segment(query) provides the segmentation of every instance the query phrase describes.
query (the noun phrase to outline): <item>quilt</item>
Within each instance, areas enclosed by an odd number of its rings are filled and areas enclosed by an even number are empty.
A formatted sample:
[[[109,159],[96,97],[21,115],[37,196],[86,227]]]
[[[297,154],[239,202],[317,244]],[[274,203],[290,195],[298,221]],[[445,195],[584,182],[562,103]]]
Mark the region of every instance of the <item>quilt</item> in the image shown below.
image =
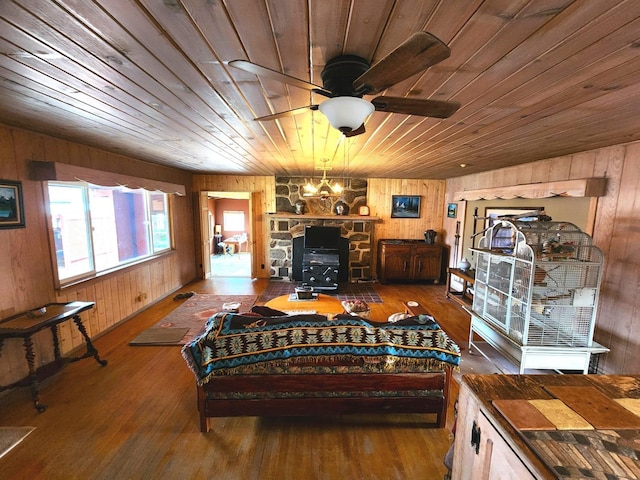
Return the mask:
[[[211,318],[204,333],[182,348],[183,356],[194,373],[199,385],[203,385],[217,375],[323,373],[400,373],[442,371],[446,366],[459,367],[460,350],[429,314],[411,317],[395,323],[377,323],[349,315],[340,315],[330,321],[324,315],[294,315],[282,317],[257,317],[221,312]]]

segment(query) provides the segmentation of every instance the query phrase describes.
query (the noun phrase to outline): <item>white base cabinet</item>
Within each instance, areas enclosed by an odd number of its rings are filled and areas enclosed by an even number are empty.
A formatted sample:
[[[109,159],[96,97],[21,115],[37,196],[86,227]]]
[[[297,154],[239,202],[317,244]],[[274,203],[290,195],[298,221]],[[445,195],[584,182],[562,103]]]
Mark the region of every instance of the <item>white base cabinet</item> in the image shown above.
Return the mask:
[[[531,471],[532,467],[526,465],[518,452],[513,449],[503,437],[492,418],[480,405],[478,400],[467,385],[463,383],[459,398],[458,415],[453,468],[452,475],[452,480],[523,480],[544,478]]]

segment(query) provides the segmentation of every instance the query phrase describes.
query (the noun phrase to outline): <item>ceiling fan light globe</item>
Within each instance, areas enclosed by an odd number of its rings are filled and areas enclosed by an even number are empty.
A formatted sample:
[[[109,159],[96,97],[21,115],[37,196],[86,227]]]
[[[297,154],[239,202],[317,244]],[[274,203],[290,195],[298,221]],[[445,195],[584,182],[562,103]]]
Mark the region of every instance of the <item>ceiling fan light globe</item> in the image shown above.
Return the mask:
[[[328,99],[321,103],[318,108],[327,118],[331,126],[339,130],[345,134],[360,127],[369,115],[374,111],[374,107],[372,103],[357,97],[340,96]]]

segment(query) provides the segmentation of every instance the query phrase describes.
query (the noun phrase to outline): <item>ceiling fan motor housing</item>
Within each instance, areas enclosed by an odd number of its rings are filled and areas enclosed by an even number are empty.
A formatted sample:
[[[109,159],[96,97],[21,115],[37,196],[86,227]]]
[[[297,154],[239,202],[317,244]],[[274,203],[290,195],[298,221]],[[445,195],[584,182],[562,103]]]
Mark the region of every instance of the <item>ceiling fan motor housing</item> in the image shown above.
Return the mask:
[[[355,91],[352,83],[365,72],[369,69],[370,65],[368,61],[361,57],[354,55],[341,55],[328,61],[321,73],[321,77],[323,82],[323,87],[335,96],[343,96],[362,97],[365,92],[360,93]]]

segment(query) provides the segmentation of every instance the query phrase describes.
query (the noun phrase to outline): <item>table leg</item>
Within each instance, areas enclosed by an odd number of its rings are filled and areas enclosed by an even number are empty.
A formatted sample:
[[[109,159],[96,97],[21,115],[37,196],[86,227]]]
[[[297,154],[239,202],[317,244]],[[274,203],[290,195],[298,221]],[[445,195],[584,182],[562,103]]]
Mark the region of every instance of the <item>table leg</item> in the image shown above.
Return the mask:
[[[106,366],[108,362],[107,360],[103,360],[100,358],[97,350],[94,346],[85,328],[79,315],[75,315],[73,319],[78,329],[84,338],[87,346],[87,352],[83,355],[70,360],[75,361],[92,356],[102,366]]]
[[[47,409],[46,405],[40,403],[39,394],[39,384],[35,364],[35,354],[33,348],[33,343],[30,335],[23,338],[23,343],[25,350],[25,355],[28,363],[30,384],[30,388],[33,402],[36,409],[40,414]]]
[[[59,343],[57,324],[55,324],[51,326],[51,331],[53,340],[54,354],[55,359],[58,360],[61,358],[61,353]]]

